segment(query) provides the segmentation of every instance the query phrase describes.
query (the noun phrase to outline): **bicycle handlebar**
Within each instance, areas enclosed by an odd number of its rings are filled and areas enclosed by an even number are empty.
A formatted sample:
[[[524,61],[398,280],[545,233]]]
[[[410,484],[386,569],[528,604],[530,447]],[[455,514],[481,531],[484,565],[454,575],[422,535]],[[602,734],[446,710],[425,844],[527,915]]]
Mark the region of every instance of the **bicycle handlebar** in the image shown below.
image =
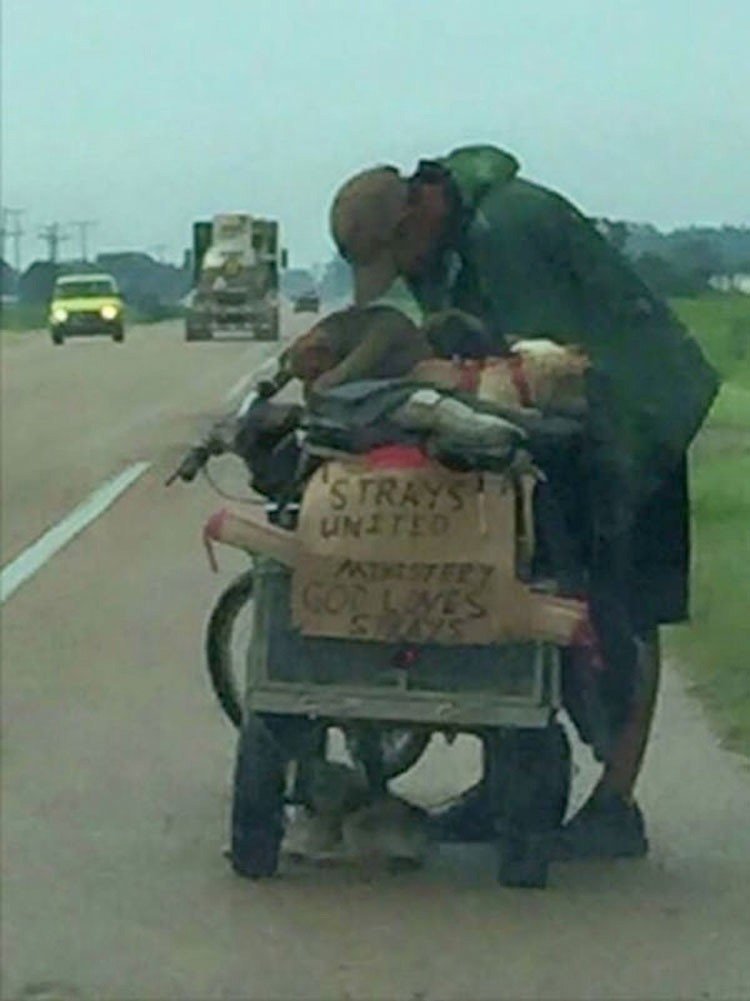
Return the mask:
[[[205,445],[201,444],[192,448],[188,451],[175,471],[166,480],[165,485],[169,486],[179,478],[184,482],[189,483],[193,481],[197,475],[204,467],[212,454],[217,454]]]
[[[232,450],[225,435],[221,435],[218,430],[223,422],[219,422],[204,441],[189,449],[176,469],[166,480],[165,485],[170,486],[178,479],[190,484],[206,465],[211,457],[220,455]],[[260,381],[256,388],[255,395],[247,408],[248,411],[255,405],[267,401],[284,388],[293,378],[282,363],[275,375]]]

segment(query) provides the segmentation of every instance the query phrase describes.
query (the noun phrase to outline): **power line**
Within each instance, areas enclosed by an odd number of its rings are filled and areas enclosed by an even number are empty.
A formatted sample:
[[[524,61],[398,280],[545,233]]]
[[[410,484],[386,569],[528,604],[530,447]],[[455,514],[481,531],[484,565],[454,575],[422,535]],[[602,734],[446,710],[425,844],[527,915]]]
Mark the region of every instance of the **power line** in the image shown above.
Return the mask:
[[[48,254],[48,261],[52,263],[57,262],[57,256],[60,243],[70,238],[69,234],[65,233],[59,222],[53,222],[43,227],[39,232],[39,239],[47,244]]]
[[[25,209],[2,208],[2,222],[0,226],[0,257],[5,258],[5,237],[10,237],[13,242],[14,250],[14,266],[16,273],[20,273],[21,263],[21,237],[24,231],[21,225],[21,218],[25,213]],[[9,220],[14,223],[11,229],[8,225]]]
[[[72,221],[69,225],[78,228],[79,236],[81,259],[84,263],[88,261],[88,236],[89,230],[94,228],[98,224],[98,220],[80,220]]]

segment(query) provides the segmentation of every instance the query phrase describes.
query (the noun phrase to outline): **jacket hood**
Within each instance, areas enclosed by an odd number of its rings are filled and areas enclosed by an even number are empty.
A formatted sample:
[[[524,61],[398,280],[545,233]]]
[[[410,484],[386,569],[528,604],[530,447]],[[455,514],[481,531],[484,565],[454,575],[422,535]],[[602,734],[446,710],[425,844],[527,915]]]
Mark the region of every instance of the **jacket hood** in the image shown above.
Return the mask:
[[[473,210],[492,187],[506,183],[515,177],[521,165],[514,155],[491,145],[473,145],[457,148],[439,161],[451,174],[458,188],[465,208]]]

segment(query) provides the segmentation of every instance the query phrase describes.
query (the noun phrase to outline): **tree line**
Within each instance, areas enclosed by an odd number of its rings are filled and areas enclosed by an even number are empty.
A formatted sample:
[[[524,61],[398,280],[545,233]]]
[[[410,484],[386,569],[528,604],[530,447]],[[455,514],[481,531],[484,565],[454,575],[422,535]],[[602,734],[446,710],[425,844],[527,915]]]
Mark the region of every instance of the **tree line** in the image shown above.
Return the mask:
[[[709,289],[709,280],[717,276],[744,274],[750,274],[750,227],[725,226],[721,227],[693,226],[676,229],[666,233],[649,224],[635,224],[622,221],[596,220],[601,232],[623,253],[627,256],[646,283],[658,294],[664,296],[695,296]]]

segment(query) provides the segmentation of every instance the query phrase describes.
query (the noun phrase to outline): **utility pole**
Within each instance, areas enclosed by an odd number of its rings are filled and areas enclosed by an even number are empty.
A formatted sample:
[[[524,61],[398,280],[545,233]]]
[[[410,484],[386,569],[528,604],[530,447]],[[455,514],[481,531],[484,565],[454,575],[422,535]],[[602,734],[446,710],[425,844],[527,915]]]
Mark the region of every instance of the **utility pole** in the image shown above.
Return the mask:
[[[21,225],[21,218],[26,211],[22,209],[17,209],[3,208],[2,213],[2,222],[0,225],[0,232],[2,236],[0,255],[5,260],[5,241],[6,237],[10,237],[13,241],[14,249],[14,268],[17,274],[20,274],[21,264],[21,237],[24,231]],[[13,223],[12,228],[8,225],[11,221]]]
[[[59,222],[53,222],[42,228],[39,232],[39,238],[47,244],[48,252],[48,261],[54,264],[57,260],[57,256],[60,243],[65,240],[69,239],[69,235],[64,232]]]
[[[98,224],[98,220],[79,220],[77,221],[72,221],[70,225],[78,228],[80,245],[81,260],[85,263],[88,261],[88,232]]]

